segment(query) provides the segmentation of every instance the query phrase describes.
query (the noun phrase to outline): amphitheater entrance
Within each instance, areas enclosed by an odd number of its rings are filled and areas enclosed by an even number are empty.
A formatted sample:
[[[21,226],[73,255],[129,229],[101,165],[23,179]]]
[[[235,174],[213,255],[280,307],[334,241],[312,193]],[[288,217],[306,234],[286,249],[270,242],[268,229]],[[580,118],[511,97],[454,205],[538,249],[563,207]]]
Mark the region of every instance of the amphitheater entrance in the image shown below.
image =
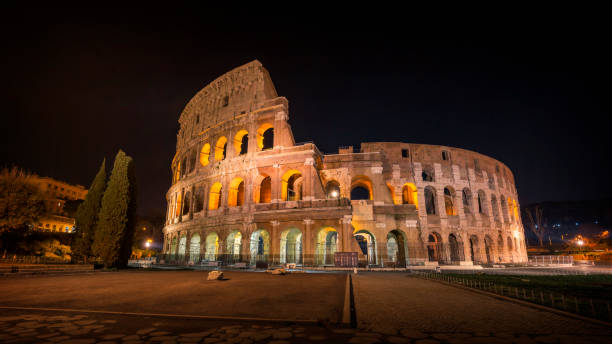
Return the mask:
[[[478,237],[474,235],[472,235],[469,240],[470,250],[470,257],[472,262],[476,264],[478,263],[479,265],[480,261],[480,257],[475,254],[479,252],[478,247],[479,249]]]
[[[209,233],[206,237],[205,244],[205,260],[208,261],[216,261],[218,253],[218,249],[219,243],[218,244],[219,239],[218,235],[216,233],[212,232],[213,233]]]
[[[373,234],[366,230],[359,230],[354,233],[354,236],[362,252],[366,257],[366,261],[368,265],[376,265],[377,263],[376,244],[376,240]]]
[[[179,260],[184,260],[186,252],[186,235],[182,235],[180,238],[179,242],[178,257]]]
[[[232,264],[240,261],[240,256],[242,240],[242,234],[238,230],[234,230],[227,236],[226,243],[226,250],[225,259],[227,264]]]
[[[173,237],[171,241],[170,250],[170,259],[173,260],[176,258],[177,244],[177,238],[175,237]]]
[[[443,258],[442,257],[442,240],[440,235],[436,232],[432,232],[428,237],[427,252],[428,250],[428,260],[431,262],[442,262]]]
[[[387,238],[387,251],[389,259],[395,267],[406,267],[406,243],[405,236],[403,232],[399,230],[393,230],[388,233]]]
[[[449,249],[451,264],[459,264],[460,261],[464,260],[463,248],[463,244],[457,238],[454,234],[450,234],[449,237]]]
[[[302,264],[302,234],[300,230],[296,228],[292,228],[286,230],[281,233],[280,244],[280,262],[284,264],[287,263]]]
[[[189,255],[189,260],[194,263],[196,263],[200,261],[200,235],[196,233],[192,235],[190,240]]]
[[[487,264],[489,264],[493,263],[494,250],[493,249],[493,240],[487,235],[484,240],[485,245],[485,249],[486,259]]]
[[[337,245],[337,230],[331,227],[327,227],[320,230],[317,235],[317,239],[315,251],[315,264],[321,266],[334,264],[334,255],[336,251]]]
[[[251,257],[250,262],[252,264],[263,263],[267,263],[269,258],[270,248],[270,237],[269,233],[265,230],[258,230],[252,233],[250,243],[250,253]]]

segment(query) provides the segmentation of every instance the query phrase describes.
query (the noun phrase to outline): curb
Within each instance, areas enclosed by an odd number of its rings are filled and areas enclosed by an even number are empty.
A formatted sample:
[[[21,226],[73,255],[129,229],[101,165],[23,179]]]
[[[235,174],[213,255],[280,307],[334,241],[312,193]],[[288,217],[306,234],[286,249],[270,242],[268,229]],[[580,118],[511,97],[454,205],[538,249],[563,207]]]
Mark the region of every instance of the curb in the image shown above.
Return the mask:
[[[545,306],[497,294],[478,289],[469,288],[461,285],[457,285],[443,281],[434,279],[430,279],[422,278],[429,281],[434,281],[446,285],[484,295],[490,296],[490,297],[510,302],[537,309],[541,310],[546,311],[567,317],[576,319],[607,327],[612,327],[612,323],[599,320],[564,311],[558,309]]]

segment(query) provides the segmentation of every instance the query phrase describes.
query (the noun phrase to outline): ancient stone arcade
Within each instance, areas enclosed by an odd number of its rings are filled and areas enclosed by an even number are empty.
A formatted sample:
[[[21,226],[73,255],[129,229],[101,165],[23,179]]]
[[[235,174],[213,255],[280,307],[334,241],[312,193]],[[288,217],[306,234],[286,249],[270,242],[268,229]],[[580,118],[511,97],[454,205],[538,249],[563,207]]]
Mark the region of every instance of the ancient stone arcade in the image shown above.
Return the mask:
[[[478,153],[452,147],[394,142],[362,143],[358,152],[352,147],[340,148],[338,154],[322,154],[313,143],[295,144],[289,121],[288,100],[278,96],[267,70],[256,60],[222,75],[195,95],[182,112],[175,156],[172,162],[173,180],[166,196],[168,202],[167,221],[164,230],[164,263],[197,264],[208,262],[251,266],[259,263],[265,266],[289,263],[306,266],[333,266],[335,252],[358,252],[360,265],[387,267],[446,264],[462,265],[523,262],[527,259],[524,235],[512,172],[503,163]]]

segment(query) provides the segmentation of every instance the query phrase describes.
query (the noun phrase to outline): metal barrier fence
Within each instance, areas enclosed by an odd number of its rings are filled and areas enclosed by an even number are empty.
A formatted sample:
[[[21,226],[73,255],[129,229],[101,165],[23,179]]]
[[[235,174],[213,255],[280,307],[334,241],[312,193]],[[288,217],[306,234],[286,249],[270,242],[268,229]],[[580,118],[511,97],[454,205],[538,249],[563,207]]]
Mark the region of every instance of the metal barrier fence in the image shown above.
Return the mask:
[[[558,255],[556,256],[549,255],[545,256],[528,256],[528,263],[531,265],[558,265],[562,264],[566,265],[569,264],[573,264],[574,260],[574,256],[566,256]]]
[[[69,264],[74,263],[70,259],[66,260],[65,259],[48,257],[38,256],[12,256],[14,257],[0,258],[0,263],[11,264]]]
[[[591,318],[608,322],[612,322],[612,309],[609,300],[605,300],[588,298],[577,297],[565,294],[546,291],[537,288],[513,287],[488,281],[483,281],[475,279],[457,277],[445,273],[433,272],[412,271],[410,272],[422,278],[442,281],[451,284],[460,285],[467,288],[477,289],[492,293],[525,301],[557,309]],[[457,271],[452,271],[452,273],[457,273]],[[470,274],[474,274],[473,270]]]

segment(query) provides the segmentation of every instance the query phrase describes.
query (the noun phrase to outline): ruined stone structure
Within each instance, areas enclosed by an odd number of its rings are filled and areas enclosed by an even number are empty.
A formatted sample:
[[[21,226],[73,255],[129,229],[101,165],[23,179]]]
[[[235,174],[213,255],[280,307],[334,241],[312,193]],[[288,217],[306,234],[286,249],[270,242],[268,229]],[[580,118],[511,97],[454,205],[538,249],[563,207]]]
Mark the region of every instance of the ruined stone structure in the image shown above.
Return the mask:
[[[383,267],[430,264],[469,264],[523,262],[527,259],[523,228],[520,217],[513,174],[503,163],[478,153],[452,147],[394,142],[362,143],[358,151],[350,147],[340,148],[338,154],[322,154],[313,143],[296,144],[291,130],[287,99],[278,96],[267,70],[256,60],[227,73],[212,82],[193,97],[180,115],[176,154],[172,162],[172,185],[166,195],[168,206],[164,238],[165,262],[196,263],[214,261],[252,265],[263,262],[271,265],[289,263],[310,266],[333,265],[335,252],[357,252],[360,263]]]

